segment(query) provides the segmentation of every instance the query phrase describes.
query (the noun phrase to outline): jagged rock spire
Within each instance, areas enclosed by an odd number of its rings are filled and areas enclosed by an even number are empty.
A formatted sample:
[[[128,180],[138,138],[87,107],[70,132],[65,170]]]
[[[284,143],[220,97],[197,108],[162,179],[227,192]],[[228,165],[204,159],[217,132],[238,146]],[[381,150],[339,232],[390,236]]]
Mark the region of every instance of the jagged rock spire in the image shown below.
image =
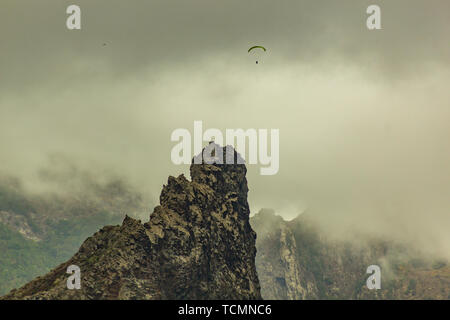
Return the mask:
[[[249,207],[247,201],[248,190],[246,176],[246,168],[243,163],[226,164],[206,163],[203,158],[197,165],[194,160],[190,169],[192,182],[182,176],[169,178],[160,195],[160,205],[155,208],[148,222],[144,224],[127,216],[121,226],[107,226],[85,241],[78,252],[69,260],[47,274],[32,281],[20,289],[13,291],[4,298],[9,299],[261,299],[260,288],[255,265],[256,248],[255,243],[256,235],[249,223]],[[79,266],[81,271],[81,290],[69,290],[66,286],[67,275],[66,268],[73,264]],[[227,152],[232,152],[233,158],[237,160],[240,156],[231,148],[222,148],[216,149],[226,157]],[[217,147],[214,143],[208,146]]]

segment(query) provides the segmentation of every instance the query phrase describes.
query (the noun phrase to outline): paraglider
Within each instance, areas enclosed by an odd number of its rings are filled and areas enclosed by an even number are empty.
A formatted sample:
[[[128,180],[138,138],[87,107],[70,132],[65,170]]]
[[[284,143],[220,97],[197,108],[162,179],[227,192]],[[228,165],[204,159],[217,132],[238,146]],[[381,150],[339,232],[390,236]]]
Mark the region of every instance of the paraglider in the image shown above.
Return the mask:
[[[265,52],[267,51],[265,47],[261,46],[253,46],[248,49],[248,52],[249,54],[252,50],[257,49],[261,49]],[[258,64],[258,60],[257,59],[256,64]]]

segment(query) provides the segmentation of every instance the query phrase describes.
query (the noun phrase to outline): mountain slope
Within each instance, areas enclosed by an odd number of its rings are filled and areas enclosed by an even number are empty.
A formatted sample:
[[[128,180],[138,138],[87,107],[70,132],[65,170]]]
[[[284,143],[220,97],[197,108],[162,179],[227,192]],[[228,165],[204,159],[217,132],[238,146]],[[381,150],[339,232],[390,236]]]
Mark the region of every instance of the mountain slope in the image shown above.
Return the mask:
[[[70,259],[47,274],[6,295],[3,299],[261,299],[260,290],[254,261],[256,253],[255,242],[256,236],[249,223],[248,191],[245,165],[191,164],[191,182],[182,175],[177,178],[169,177],[168,184],[163,187],[160,198],[160,205],[156,207],[148,222],[144,224],[127,216],[121,226],[106,226],[84,242],[79,251]],[[81,271],[81,290],[68,290],[66,283],[68,276],[66,270],[69,265],[77,265]],[[238,157],[237,153],[233,150],[234,158]],[[225,149],[221,149],[225,156]]]
[[[48,189],[37,188],[38,192],[25,188],[21,179],[0,175],[0,295],[6,294],[12,289],[23,285],[37,276],[46,273],[75,254],[84,240],[105,225],[120,223],[124,218],[126,212],[134,216],[148,216],[151,201],[137,189],[118,176],[111,174],[97,175],[93,172],[79,169],[71,163],[61,159],[53,165],[43,176],[43,183]]]

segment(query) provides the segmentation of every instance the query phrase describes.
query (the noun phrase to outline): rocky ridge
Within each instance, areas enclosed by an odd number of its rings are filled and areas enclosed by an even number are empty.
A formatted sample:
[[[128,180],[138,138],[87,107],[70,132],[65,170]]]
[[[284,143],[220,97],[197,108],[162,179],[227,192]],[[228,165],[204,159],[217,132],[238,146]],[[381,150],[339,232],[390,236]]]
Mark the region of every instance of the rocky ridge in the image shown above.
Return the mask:
[[[127,216],[121,226],[106,226],[85,241],[75,255],[46,275],[35,279],[19,289],[12,291],[2,299],[261,299],[260,288],[255,265],[256,249],[255,245],[256,235],[249,223],[249,208],[247,200],[248,187],[246,177],[246,167],[242,164],[209,164],[206,158],[198,164],[192,164],[190,168],[191,182],[183,176],[169,178],[160,195],[160,205],[155,208],[148,222],[143,224],[139,221]],[[79,266],[81,273],[81,289],[67,289],[68,275],[65,270],[71,265]],[[213,144],[226,157],[232,155],[235,160],[240,156],[231,148],[223,148]]]

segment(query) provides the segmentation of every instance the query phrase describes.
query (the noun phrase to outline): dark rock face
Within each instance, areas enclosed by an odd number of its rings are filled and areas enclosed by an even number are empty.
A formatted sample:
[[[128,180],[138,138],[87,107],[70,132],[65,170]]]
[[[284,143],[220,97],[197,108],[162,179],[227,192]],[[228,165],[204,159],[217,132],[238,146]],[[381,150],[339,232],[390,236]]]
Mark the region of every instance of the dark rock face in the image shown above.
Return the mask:
[[[183,175],[176,178],[169,177],[168,184],[163,187],[160,198],[160,205],[156,207],[148,222],[144,224],[127,216],[121,226],[106,226],[84,242],[79,251],[67,262],[59,266],[43,277],[39,277],[21,288],[11,292],[3,299],[261,299],[260,288],[255,266],[256,249],[255,245],[256,235],[249,224],[249,207],[247,201],[247,192],[246,167],[242,164],[206,164],[202,160],[202,164],[192,164],[190,170],[192,181],[187,180]],[[69,265],[78,265],[81,271],[81,290],[68,290],[66,283],[69,276],[66,272]],[[220,152],[225,152],[225,148],[217,147]],[[232,150],[235,159],[239,156]]]
[[[275,211],[268,209],[262,209],[259,213],[252,217],[251,224],[258,234],[256,263],[261,286],[261,292],[264,299],[289,300],[317,299],[319,294],[316,282],[314,276],[309,267],[305,266],[303,246],[308,245],[303,243],[298,244],[294,232],[288,222],[284,221],[280,216],[275,215]]]
[[[261,293],[264,299],[298,300],[311,299],[450,299],[450,266],[444,261],[437,262],[414,251],[407,247],[384,239],[363,237],[350,240],[328,238],[308,214],[303,214],[290,221],[285,221],[271,210],[264,209],[250,219],[252,226],[258,234],[256,263],[261,287]],[[366,281],[369,276],[366,272],[369,265],[380,265],[382,274],[380,290],[369,290],[366,285]]]

